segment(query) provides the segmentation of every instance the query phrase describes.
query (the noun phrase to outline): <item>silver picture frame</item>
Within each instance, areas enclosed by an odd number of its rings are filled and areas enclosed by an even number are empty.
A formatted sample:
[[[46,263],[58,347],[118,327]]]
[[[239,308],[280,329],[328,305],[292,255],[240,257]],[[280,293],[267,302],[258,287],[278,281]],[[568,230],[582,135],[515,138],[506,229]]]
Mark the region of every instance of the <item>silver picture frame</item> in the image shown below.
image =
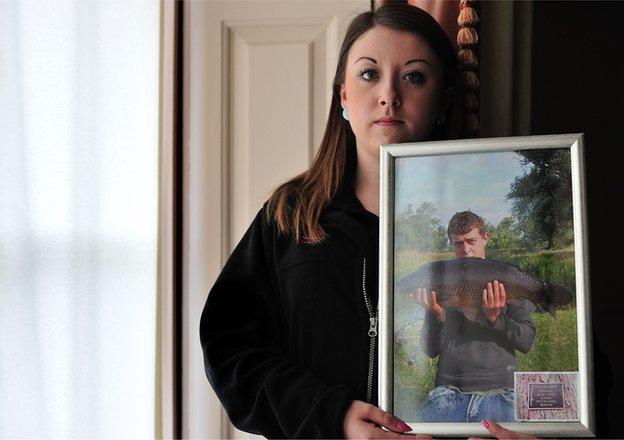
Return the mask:
[[[458,140],[382,145],[380,149],[380,210],[379,311],[380,315],[379,352],[379,392],[378,399],[380,408],[396,415],[409,424],[413,432],[441,436],[488,436],[488,431],[478,422],[418,422],[395,412],[395,304],[395,226],[397,203],[396,180],[401,177],[396,165],[406,158],[415,162],[423,158],[444,157],[448,158],[543,149],[563,149],[569,151],[572,193],[573,249],[578,364],[578,419],[571,421],[530,420],[501,423],[504,428],[541,437],[595,437],[591,320],[589,286],[587,217],[586,212],[586,194],[583,149],[583,133],[554,135]],[[437,177],[441,183],[453,179],[454,175],[442,175]]]

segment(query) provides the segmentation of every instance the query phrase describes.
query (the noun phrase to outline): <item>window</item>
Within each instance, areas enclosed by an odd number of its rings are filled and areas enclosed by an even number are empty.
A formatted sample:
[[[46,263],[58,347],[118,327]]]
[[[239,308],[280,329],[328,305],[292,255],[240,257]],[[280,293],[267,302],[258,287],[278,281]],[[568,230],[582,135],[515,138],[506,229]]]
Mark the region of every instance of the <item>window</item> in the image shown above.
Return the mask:
[[[0,437],[154,437],[155,409],[158,144],[159,1],[112,1],[86,2],[69,0],[50,2],[0,2],[0,415]]]

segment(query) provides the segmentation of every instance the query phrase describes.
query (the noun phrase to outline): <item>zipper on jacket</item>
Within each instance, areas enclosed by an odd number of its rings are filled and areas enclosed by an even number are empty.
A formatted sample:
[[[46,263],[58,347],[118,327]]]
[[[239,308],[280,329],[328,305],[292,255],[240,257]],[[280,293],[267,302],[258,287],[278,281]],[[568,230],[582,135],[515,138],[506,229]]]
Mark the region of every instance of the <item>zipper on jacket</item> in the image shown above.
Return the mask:
[[[372,399],[372,391],[374,368],[375,353],[378,321],[378,306],[374,312],[373,309],[372,304],[366,290],[366,258],[363,259],[363,269],[362,288],[365,304],[369,315],[370,327],[369,325],[368,335],[370,339],[369,354],[368,376],[367,379],[367,403],[371,403]]]

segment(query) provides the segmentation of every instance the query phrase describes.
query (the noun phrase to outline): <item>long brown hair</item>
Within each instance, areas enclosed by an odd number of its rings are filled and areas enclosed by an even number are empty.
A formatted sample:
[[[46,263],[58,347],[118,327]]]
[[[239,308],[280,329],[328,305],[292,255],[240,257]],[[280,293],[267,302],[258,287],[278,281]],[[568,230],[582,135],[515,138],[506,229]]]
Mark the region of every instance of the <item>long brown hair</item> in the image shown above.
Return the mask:
[[[326,128],[317,153],[310,168],[278,187],[269,198],[267,209],[267,217],[276,221],[279,233],[292,233],[298,242],[318,243],[327,236],[319,222],[321,215],[342,184],[351,184],[349,177],[353,174],[356,162],[356,148],[355,137],[349,123],[342,118],[342,108],[340,102],[340,88],[344,81],[347,57],[352,44],[363,34],[376,25],[384,26],[394,30],[411,32],[417,34],[426,40],[443,63],[445,75],[445,86],[450,87],[454,85],[457,69],[455,54],[445,33],[435,20],[429,14],[418,8],[402,2],[388,2],[376,10],[365,12],[357,16],[351,23],[348,29],[340,51],[333,83],[333,93]],[[452,137],[454,122],[447,116],[445,124],[436,127],[432,136],[434,140]]]

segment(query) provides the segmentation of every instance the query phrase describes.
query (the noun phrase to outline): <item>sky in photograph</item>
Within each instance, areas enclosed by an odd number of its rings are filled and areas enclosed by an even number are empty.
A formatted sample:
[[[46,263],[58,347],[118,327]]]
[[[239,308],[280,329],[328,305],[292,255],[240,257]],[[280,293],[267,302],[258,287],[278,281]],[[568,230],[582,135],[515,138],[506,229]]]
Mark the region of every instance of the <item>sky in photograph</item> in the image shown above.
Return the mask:
[[[396,213],[399,215],[407,210],[411,203],[413,211],[424,202],[429,200],[437,209],[437,215],[445,229],[451,217],[458,211],[470,210],[484,218],[486,222],[495,226],[505,217],[511,215],[511,201],[507,199],[511,184],[515,178],[524,174],[525,167],[521,165],[519,155],[513,152],[502,152],[500,153],[483,153],[461,154],[420,157],[405,157],[396,159],[395,202]]]

